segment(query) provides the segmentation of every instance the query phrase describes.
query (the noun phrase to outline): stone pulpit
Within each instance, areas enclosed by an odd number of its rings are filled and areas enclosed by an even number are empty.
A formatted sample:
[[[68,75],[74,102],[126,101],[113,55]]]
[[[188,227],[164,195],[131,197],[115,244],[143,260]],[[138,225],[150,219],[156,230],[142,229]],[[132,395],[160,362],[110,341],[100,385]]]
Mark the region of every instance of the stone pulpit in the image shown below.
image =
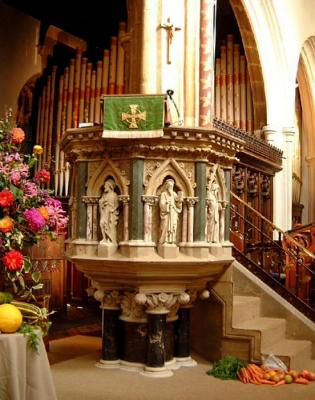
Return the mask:
[[[66,246],[66,253],[69,260],[91,280],[95,299],[99,300],[103,313],[103,345],[99,367],[134,369],[150,376],[170,376],[177,367],[196,365],[190,354],[189,334],[190,330],[190,312],[196,298],[208,298],[210,284],[219,279],[233,261],[229,239],[229,205],[230,169],[235,160],[235,155],[243,145],[242,141],[214,129],[175,127],[164,128],[163,134],[158,137],[145,138],[137,134],[135,138],[103,137],[101,126],[67,130],[62,142],[62,148],[71,167],[70,230]]]

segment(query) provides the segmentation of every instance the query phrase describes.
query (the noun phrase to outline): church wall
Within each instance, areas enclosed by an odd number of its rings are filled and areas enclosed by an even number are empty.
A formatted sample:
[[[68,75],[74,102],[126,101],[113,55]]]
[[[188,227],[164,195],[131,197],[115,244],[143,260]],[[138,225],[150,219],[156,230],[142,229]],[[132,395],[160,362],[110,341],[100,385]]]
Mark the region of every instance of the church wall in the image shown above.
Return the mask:
[[[0,2],[0,101],[0,115],[3,115],[6,108],[12,108],[15,112],[17,105],[18,94],[26,82],[34,75],[41,72],[41,59],[37,50],[37,46],[40,22],[35,19],[25,14],[5,5]]]

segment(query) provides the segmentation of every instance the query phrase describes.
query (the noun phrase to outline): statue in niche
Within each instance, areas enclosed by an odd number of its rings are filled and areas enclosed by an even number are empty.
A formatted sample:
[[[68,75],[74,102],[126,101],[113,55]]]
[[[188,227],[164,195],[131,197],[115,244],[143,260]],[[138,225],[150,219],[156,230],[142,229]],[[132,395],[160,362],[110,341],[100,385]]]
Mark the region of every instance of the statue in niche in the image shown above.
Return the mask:
[[[176,243],[177,226],[178,220],[178,216],[182,211],[182,207],[183,199],[182,192],[175,193],[174,189],[175,181],[172,179],[167,179],[165,182],[164,187],[160,195],[159,203],[160,215],[160,229],[159,244],[172,244]]]
[[[109,178],[105,181],[104,186],[104,191],[99,201],[100,219],[100,226],[102,234],[101,244],[108,243],[117,244],[117,227],[119,212],[118,208],[119,206],[118,196],[114,190],[116,186],[114,180]]]
[[[219,202],[219,190],[220,188],[216,176],[212,176],[212,177],[207,195],[207,242],[219,242],[219,231],[220,217],[221,205]]]

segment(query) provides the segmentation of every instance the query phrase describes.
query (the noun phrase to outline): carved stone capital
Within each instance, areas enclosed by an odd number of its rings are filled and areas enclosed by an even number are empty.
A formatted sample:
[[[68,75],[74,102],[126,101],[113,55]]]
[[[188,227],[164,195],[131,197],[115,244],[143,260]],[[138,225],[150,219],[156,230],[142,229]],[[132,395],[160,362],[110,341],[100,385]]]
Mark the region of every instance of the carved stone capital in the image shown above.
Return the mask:
[[[118,199],[121,203],[125,204],[129,203],[130,199],[130,196],[128,195],[120,195],[119,194]]]
[[[186,197],[184,200],[185,203],[190,207],[194,206],[198,201],[198,198],[196,197]]]
[[[144,195],[143,194],[142,199],[143,202],[153,206],[157,204],[159,199],[159,197],[158,196],[154,196]]]
[[[109,309],[113,310],[116,309],[120,309],[120,305],[121,299],[120,293],[116,290],[105,290],[99,289],[94,292],[94,297],[97,301],[101,302],[101,306],[100,307],[104,309]]]
[[[85,204],[98,204],[99,200],[99,197],[97,196],[82,196],[81,201]]]
[[[121,306],[122,312],[120,318],[122,320],[132,322],[146,322],[147,319],[144,306],[145,305],[139,304],[135,301],[136,292],[124,292],[121,296]]]
[[[173,315],[176,309],[175,315],[180,304],[181,305],[187,304],[189,302],[190,298],[188,294],[184,292],[180,293],[167,293],[163,292],[161,293],[151,293],[149,294],[139,293],[135,296],[135,300],[137,304],[141,305],[146,307],[146,312],[153,314],[169,314],[171,310]]]

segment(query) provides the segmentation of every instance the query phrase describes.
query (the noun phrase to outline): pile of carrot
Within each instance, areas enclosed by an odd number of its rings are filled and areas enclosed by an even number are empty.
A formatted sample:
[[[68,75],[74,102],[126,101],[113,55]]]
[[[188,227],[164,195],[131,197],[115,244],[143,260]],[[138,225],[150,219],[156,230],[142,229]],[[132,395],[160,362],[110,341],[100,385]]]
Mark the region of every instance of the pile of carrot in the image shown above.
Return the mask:
[[[297,371],[293,370],[287,371],[289,372],[284,372],[278,369],[269,369],[264,366],[260,367],[254,364],[248,364],[247,366],[242,368],[238,371],[237,375],[240,381],[244,383],[250,383],[259,385],[262,384],[272,385],[276,387],[285,384],[295,383],[300,384],[307,384],[311,381],[315,380],[315,373],[304,370],[298,373]]]

